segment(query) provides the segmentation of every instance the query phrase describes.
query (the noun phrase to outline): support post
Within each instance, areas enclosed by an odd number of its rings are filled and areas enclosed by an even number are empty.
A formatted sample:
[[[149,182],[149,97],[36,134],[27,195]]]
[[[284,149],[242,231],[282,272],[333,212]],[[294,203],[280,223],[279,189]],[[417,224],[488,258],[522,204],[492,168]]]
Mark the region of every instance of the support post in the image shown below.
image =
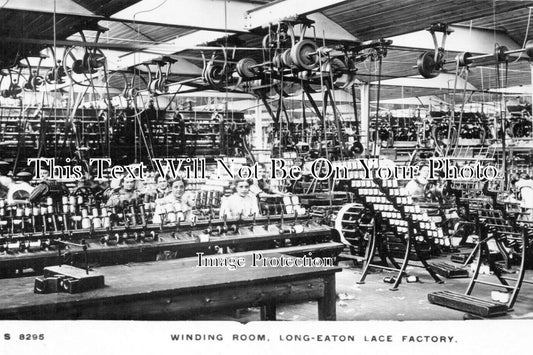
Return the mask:
[[[533,108],[533,64],[530,60],[529,65],[530,65],[531,83],[532,87],[531,94],[531,104]],[[531,117],[531,124],[532,129],[531,136],[533,136],[533,114]]]
[[[261,101],[260,99],[256,99],[255,116],[255,128],[254,145],[255,149],[263,149],[263,141],[262,137],[263,133],[262,120],[262,107]]]
[[[318,300],[318,319],[322,321],[336,321],[336,285],[335,274],[333,274],[324,276],[324,297]]]
[[[361,142],[364,147],[365,147],[367,154],[370,152],[369,145],[369,122],[370,100],[370,84],[366,83],[360,86],[361,96],[361,101],[360,105],[361,109],[360,121],[361,127],[360,126]]]

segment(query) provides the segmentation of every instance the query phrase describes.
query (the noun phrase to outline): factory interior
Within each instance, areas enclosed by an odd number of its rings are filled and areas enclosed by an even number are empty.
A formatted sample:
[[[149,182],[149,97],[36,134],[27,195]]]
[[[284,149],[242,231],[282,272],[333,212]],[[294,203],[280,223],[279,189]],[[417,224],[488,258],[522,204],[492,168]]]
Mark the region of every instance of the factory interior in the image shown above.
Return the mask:
[[[260,320],[311,321],[533,319],[533,46],[532,1],[300,0],[0,0],[0,299],[0,320],[202,320],[248,322]]]

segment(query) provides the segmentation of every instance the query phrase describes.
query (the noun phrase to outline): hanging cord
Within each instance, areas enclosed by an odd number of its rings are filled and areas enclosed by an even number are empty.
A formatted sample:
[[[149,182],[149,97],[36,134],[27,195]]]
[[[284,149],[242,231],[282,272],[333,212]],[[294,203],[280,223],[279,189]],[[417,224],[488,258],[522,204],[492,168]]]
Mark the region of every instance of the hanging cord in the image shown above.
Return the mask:
[[[181,90],[182,85],[180,85],[180,86],[173,95],[166,106],[163,111],[167,111],[176,97],[179,91],[180,90]]]
[[[225,88],[225,117],[229,116],[228,115],[229,90],[227,85],[228,81],[228,77],[229,71],[227,68],[228,62],[227,64],[228,59],[227,57],[226,50],[228,47],[228,29],[227,22],[228,18],[227,5],[227,0],[224,0],[224,50],[223,48],[224,54],[224,71],[226,87]],[[233,52],[233,57],[234,59],[235,52]],[[232,120],[233,122],[233,118],[232,116]]]
[[[107,157],[111,157],[110,131],[110,122],[112,115],[112,102],[110,93],[109,89],[108,66],[107,57],[105,57],[103,70],[104,72],[104,80],[106,84],[105,86],[107,102],[106,106],[107,108],[107,115],[104,126],[105,132],[105,149]],[[100,128],[100,122],[99,125]]]
[[[137,134],[137,126],[139,133],[139,145],[135,144],[135,163],[142,161],[142,145],[144,142],[144,145],[151,163],[152,163],[152,168],[154,167],[152,159],[153,156],[151,143],[149,143],[143,130],[142,123],[139,110],[136,101],[134,103],[135,118],[134,121],[135,137]],[[137,158],[137,148],[139,150],[138,161]]]
[[[333,69],[331,65],[329,65],[329,79],[331,84],[330,87],[331,104],[334,116],[336,126],[338,135],[338,141],[341,147],[340,152],[341,161],[344,157],[344,150],[345,146],[343,137],[342,136],[342,131],[343,125],[341,120],[342,118],[342,113],[338,109],[336,103],[335,91],[335,87],[333,77]],[[329,59],[331,64],[331,59],[328,55],[328,61]]]
[[[57,64],[57,60],[56,56],[57,50],[57,27],[56,20],[57,22],[56,14],[57,10],[56,5],[57,0],[54,0],[53,26],[53,62],[54,68]],[[54,156],[58,156],[57,146],[58,138],[58,128],[59,128],[57,116],[57,109],[56,100],[54,97],[53,101],[54,105],[54,118],[55,122],[54,129]],[[56,96],[58,92],[57,90],[58,70],[54,69],[54,91]],[[7,0],[6,3],[7,5]],[[46,79],[45,82],[46,84]]]
[[[379,55],[378,70],[378,77],[377,94],[376,107],[375,130],[375,136],[374,143],[373,154],[376,155],[377,149],[378,133],[378,129],[380,105],[380,99],[381,83],[382,61],[382,57],[383,56]]]
[[[502,147],[502,170],[504,173],[504,186],[506,186],[508,179],[507,168],[506,145],[506,128],[505,105],[504,95],[502,91],[500,99],[500,119],[502,138],[501,137]],[[498,56],[499,52],[499,45],[495,42],[495,52],[494,56],[496,61],[496,89],[500,89],[501,85],[502,77],[501,79],[500,65]],[[507,72],[503,74],[507,77]],[[507,61],[506,63],[506,72],[507,70]],[[496,130],[496,135],[498,132]]]
[[[492,3],[492,7],[493,25],[493,42],[496,43],[496,6],[496,1],[498,0],[493,0]]]
[[[134,14],[133,17],[133,23],[135,23],[136,16],[140,14],[145,13],[151,12],[159,8],[167,2],[167,0],[163,0],[160,4],[151,9],[147,10],[140,11]]]
[[[480,67],[480,74],[481,82],[482,100],[482,107],[483,105],[482,113],[484,113],[485,99],[484,79],[483,74],[483,67]]]
[[[358,143],[359,141],[360,143],[360,135],[358,117],[357,108],[357,104],[356,93],[355,84],[351,84],[351,91],[352,101],[354,113],[354,125],[355,135]]]
[[[137,124],[139,115],[138,111],[138,107],[135,100],[133,107],[135,113],[134,116],[135,117],[134,122],[134,135],[135,139],[134,148],[134,162],[137,163],[139,162],[137,152],[138,147],[137,143],[137,139],[136,139],[138,134],[137,131]],[[139,148],[139,152],[140,154],[140,150]]]
[[[281,74],[279,92],[278,113],[280,113],[278,116],[279,130],[279,157],[282,158],[283,126],[283,120],[281,119],[281,110],[283,110],[284,109],[283,104],[284,82],[284,77],[282,72]]]
[[[495,71],[495,76],[496,74],[495,81],[496,89],[500,89],[501,87],[501,78],[500,65],[498,55],[498,45],[496,42],[495,46],[494,57],[496,62]],[[502,111],[501,113],[502,108],[500,108],[500,115],[502,115]]]
[[[137,15],[144,13],[148,13],[158,9],[165,4],[168,0],[163,0],[160,4],[150,9],[137,12],[133,15],[133,20],[132,25],[135,26],[136,24],[136,19]],[[140,114],[145,111],[145,107],[141,94],[141,102],[142,104],[143,110],[139,113],[136,97],[131,98],[134,104],[135,113],[133,117],[137,120]],[[135,69],[137,65],[137,58],[134,54],[133,71],[133,76],[135,76]],[[140,40],[141,31],[140,30],[140,24],[137,24],[137,40]],[[136,163],[137,161],[137,143],[134,144],[135,158]],[[135,123],[135,141],[137,141],[137,136],[136,127],[137,123]],[[154,101],[159,107],[157,97]],[[137,68],[137,72],[139,73],[139,78],[142,74]],[[149,81],[147,89],[150,90],[149,86],[150,82]],[[135,81],[132,77],[132,83]],[[139,148],[141,152],[140,146],[139,142]],[[138,127],[141,129],[142,131],[142,127]],[[148,67],[149,71],[151,69]],[[128,116],[125,117],[128,118]]]
[[[329,153],[327,141],[327,125],[326,108],[326,104],[325,100],[326,98],[326,94],[324,88],[324,84],[323,75],[320,75],[320,82],[322,97],[322,111],[324,136],[326,159],[329,159]],[[319,66],[321,62],[322,64],[322,58],[321,51],[318,51],[319,61]]]
[[[532,11],[532,7],[529,7],[528,22],[527,20],[526,32],[524,38],[523,43],[521,48],[525,49],[525,47],[528,37],[530,25]],[[524,52],[520,52],[518,57],[512,62],[512,64],[516,63],[522,56]]]
[[[302,118],[301,116],[302,121],[301,126],[301,136],[300,140],[303,142],[308,143],[307,138],[305,133],[307,126],[306,118],[306,114],[305,109],[306,111],[305,98],[305,90],[304,86],[303,79],[300,79],[300,85],[302,89],[301,96],[301,102]]]
[[[458,77],[460,77],[459,63],[459,59],[457,57],[456,62],[454,85],[452,95],[451,113],[451,117],[449,119],[448,125],[447,146],[445,151],[445,155],[448,156],[450,149],[452,145],[451,139],[452,129],[455,125],[455,109],[456,99],[455,101],[457,87]]]
[[[461,112],[460,110],[459,121],[457,131],[457,138],[456,138],[453,151],[455,151],[457,148],[460,136],[462,122],[464,110],[465,105],[467,100],[466,97],[467,88],[469,71],[467,67],[464,67],[461,71],[465,72],[465,76],[464,81],[465,81],[462,99]],[[470,98],[473,93],[473,91],[470,96]]]

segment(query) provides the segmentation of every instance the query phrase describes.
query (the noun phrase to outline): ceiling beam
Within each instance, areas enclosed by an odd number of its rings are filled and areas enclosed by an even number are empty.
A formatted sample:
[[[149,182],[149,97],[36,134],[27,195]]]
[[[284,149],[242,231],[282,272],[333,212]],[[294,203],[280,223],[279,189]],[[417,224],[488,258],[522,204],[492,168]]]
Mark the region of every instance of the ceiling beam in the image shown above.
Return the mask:
[[[77,16],[84,17],[99,18],[103,19],[103,17],[95,15],[95,14],[82,6],[71,0],[16,0],[7,2],[2,7],[2,9],[11,10],[16,10],[30,12],[48,13],[53,14]]]
[[[158,45],[159,43],[148,44],[146,43],[141,44],[132,42],[126,43],[117,43],[95,42],[89,42],[70,40],[63,40],[43,39],[28,38],[14,37],[0,37],[0,43],[16,43],[33,44],[65,46],[78,46],[82,47],[87,46],[95,48],[107,49],[124,50],[130,50],[130,51],[146,49],[150,46]]]
[[[234,1],[227,2],[216,0],[196,0],[192,2],[188,0],[175,0],[163,3],[162,7],[157,7],[159,1],[153,0],[144,0],[141,2],[133,5],[111,16],[109,20],[113,21],[130,22],[157,25],[174,26],[184,28],[192,28],[200,30],[239,33],[247,33],[250,29],[248,25],[249,13],[255,9],[258,5],[250,2]],[[309,14],[314,11],[307,11],[308,18],[314,22],[315,31],[318,38],[324,37],[332,40],[353,41],[358,39],[321,13]],[[313,31],[307,31],[307,37],[314,37]],[[297,28],[295,33],[299,35]]]
[[[380,81],[382,86],[414,87],[425,88],[431,88],[445,90],[452,90],[456,87],[457,91],[461,91],[465,89],[465,79],[458,77],[457,80],[457,84],[455,85],[456,76],[448,73],[440,73],[437,77],[428,79],[424,78],[421,76],[413,76],[401,78],[389,79]],[[466,90],[478,90],[475,86],[469,83],[466,83]],[[377,85],[378,81],[371,82],[372,85]]]
[[[110,16],[110,20],[119,21],[141,23],[155,25],[162,25],[218,31],[241,32],[247,32],[245,29],[245,16],[247,11],[254,8],[257,4],[241,1],[194,0],[175,0],[162,2],[161,0],[144,0],[116,13]]]
[[[471,28],[460,26],[449,26],[455,31],[446,37],[445,51],[479,53],[493,53],[495,42],[501,46],[505,46],[510,50],[518,49],[521,47],[512,38],[502,31],[496,31],[485,29],[475,28]],[[434,50],[433,39],[428,31],[417,31],[410,33],[393,37],[389,37],[393,42],[391,47],[402,47],[414,49],[419,49]],[[442,33],[436,33],[439,45],[442,43]]]
[[[195,31],[187,35],[176,37],[175,39],[153,46],[146,48],[141,51],[126,53],[122,53],[114,58],[113,59],[116,66],[115,69],[123,69],[145,62],[152,60],[163,55],[168,55],[188,49],[194,48],[197,45],[215,41],[223,36],[220,32],[212,31],[204,31]]]
[[[495,89],[490,89],[486,92],[493,93],[500,93],[512,95],[531,96],[531,95],[533,91],[533,86],[531,85],[522,85],[518,86],[514,86],[505,88]]]
[[[318,12],[322,10],[349,2],[346,0],[323,0],[319,1],[301,0],[276,0],[264,5],[256,7],[247,11],[246,22],[246,29],[253,29],[267,26],[270,24],[275,24],[283,20],[295,19],[297,17],[301,15],[306,15]]]
[[[148,63],[152,60],[163,55],[158,56],[154,54],[139,53],[136,57],[127,58],[126,60],[121,60],[121,55],[124,55],[124,52],[116,51],[108,51],[106,54],[109,71],[120,71],[146,62],[154,72],[157,67],[154,65]],[[172,58],[178,61],[171,65],[170,74],[179,75],[196,76],[200,76],[202,72],[202,68],[192,63],[186,58],[174,55]],[[146,66],[138,66],[137,69],[141,71],[147,71]]]
[[[380,100],[380,104],[403,105],[422,105],[426,106],[438,104],[443,101],[437,97],[438,96],[432,96],[419,96],[403,98],[390,99]],[[371,100],[370,103],[376,103],[378,100]]]
[[[319,41],[323,39],[327,40],[340,41],[359,41],[358,38],[353,35],[347,31],[338,24],[333,21],[321,13],[316,13],[305,16],[314,22],[313,26],[315,30],[307,30],[305,34],[305,38],[314,38],[316,33],[316,39]],[[300,31],[299,26],[296,26],[295,31],[295,35],[300,36]]]

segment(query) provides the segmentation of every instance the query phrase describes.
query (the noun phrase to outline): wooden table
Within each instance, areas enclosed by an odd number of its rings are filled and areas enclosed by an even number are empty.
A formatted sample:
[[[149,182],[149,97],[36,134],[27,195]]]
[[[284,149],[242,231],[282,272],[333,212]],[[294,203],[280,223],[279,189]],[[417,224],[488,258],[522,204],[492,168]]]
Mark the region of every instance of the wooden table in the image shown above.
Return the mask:
[[[251,267],[252,254],[248,252],[225,255],[232,258],[241,255],[245,258],[245,266],[232,271],[225,267],[198,267],[196,258],[170,260],[165,261],[101,267],[96,270],[105,276],[106,287],[78,294],[59,293],[49,294],[33,294],[34,277],[0,280],[0,319],[140,319],[186,319],[195,315],[218,310],[262,306],[261,315],[262,320],[276,320],[276,305],[283,302],[294,303],[312,300],[318,300],[318,320],[336,320],[336,304],[335,273],[342,270],[338,267]],[[267,256],[279,256],[279,254],[270,254]]]

